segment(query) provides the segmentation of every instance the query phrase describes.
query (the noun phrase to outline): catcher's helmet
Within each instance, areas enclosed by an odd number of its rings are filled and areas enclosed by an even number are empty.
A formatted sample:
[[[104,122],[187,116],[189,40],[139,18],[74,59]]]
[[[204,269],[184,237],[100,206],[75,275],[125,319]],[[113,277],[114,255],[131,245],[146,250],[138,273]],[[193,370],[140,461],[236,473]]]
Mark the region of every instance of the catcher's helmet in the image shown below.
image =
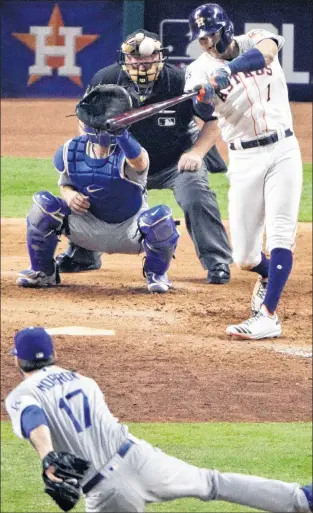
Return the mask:
[[[127,74],[138,88],[138,92],[147,96],[152,90],[153,86],[159,75],[163,67],[166,60],[165,49],[162,45],[157,34],[139,28],[137,31],[127,36],[126,40],[122,43],[121,48],[118,52],[118,62],[121,67]]]
[[[227,48],[233,40],[234,32],[233,25],[224,9],[217,4],[210,4],[204,4],[193,10],[189,17],[190,36],[192,41],[199,38],[209,36],[218,32],[220,33],[220,39],[216,45],[216,50],[222,54]]]

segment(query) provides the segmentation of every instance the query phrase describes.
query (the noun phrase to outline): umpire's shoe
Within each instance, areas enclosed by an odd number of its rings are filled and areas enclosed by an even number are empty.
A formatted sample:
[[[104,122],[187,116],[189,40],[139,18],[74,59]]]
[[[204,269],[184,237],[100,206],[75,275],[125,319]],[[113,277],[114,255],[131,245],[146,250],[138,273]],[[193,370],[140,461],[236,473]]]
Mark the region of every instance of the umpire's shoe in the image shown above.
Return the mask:
[[[16,282],[19,286],[26,288],[44,288],[58,286],[61,282],[58,270],[55,265],[55,271],[52,275],[48,276],[44,272],[40,271],[36,271],[29,269],[20,272],[18,275],[19,276]]]
[[[225,284],[229,283],[230,279],[230,270],[229,265],[225,264],[218,264],[213,268],[208,271],[207,283],[212,284]]]
[[[96,252],[82,248],[71,243],[67,249],[64,253],[59,254],[56,258],[56,262],[58,269],[60,273],[79,273],[77,272],[96,270],[100,269],[102,264],[101,259],[101,253]]]

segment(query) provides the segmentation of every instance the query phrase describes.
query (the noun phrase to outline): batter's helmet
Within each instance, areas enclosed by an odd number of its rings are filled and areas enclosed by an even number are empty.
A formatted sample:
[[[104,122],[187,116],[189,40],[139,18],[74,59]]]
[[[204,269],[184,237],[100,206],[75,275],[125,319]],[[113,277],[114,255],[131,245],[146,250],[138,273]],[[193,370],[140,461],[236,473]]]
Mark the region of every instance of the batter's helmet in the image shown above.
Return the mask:
[[[189,17],[189,22],[191,41],[199,38],[208,36],[218,32],[220,33],[220,41],[217,42],[216,49],[221,55],[224,52],[233,40],[234,30],[233,25],[224,9],[217,4],[203,4],[192,11]]]
[[[118,62],[123,70],[139,88],[139,92],[148,95],[152,90],[154,83],[157,79],[164,65],[166,59],[165,52],[166,49],[162,46],[158,35],[143,29],[138,29],[137,31],[129,35],[122,44],[121,48],[118,52]]]

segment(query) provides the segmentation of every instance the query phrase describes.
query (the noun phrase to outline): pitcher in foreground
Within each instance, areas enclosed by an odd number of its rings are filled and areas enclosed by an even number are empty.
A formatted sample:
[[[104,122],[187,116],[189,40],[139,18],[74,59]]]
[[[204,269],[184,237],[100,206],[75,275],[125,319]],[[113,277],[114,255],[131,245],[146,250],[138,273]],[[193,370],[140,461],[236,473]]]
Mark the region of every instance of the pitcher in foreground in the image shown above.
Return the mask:
[[[313,510],[312,497],[312,485],[305,486],[248,475],[243,475],[196,467],[166,454],[145,441],[136,438],[112,415],[96,382],[90,378],[56,365],[53,343],[49,334],[41,327],[23,329],[15,335],[15,347],[12,351],[16,358],[16,364],[25,379],[6,397],[5,404],[16,435],[31,442],[43,463],[43,474],[46,490],[64,511],[68,511],[78,502],[81,490],[84,496],[87,512],[144,512],[147,503],[167,501],[187,497],[194,497],[203,501],[220,500],[244,505],[270,512],[308,512]]]

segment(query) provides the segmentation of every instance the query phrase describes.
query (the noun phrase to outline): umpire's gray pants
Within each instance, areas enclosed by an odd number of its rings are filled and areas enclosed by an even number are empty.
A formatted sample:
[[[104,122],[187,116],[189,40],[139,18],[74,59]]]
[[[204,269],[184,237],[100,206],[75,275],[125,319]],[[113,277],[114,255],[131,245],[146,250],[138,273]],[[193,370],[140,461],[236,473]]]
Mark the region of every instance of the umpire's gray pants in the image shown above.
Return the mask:
[[[172,457],[144,442],[133,446],[123,458],[116,454],[100,471],[106,478],[98,483],[85,497],[87,513],[114,512],[121,513],[144,512],[146,503],[160,502],[189,497],[197,498],[203,501],[220,500],[243,505],[269,512],[310,512],[307,499],[297,483],[286,483],[281,481],[266,479],[255,476],[227,473],[201,468],[188,464],[181,460]]]
[[[147,186],[148,190],[155,189],[172,189],[176,200],[184,213],[186,225],[189,233],[193,241],[197,255],[205,269],[213,269],[218,263],[232,264],[231,248],[228,239],[221,217],[215,194],[209,187],[208,182],[208,171],[206,165],[203,163],[200,170],[196,172],[188,172],[190,171],[179,172],[176,165],[162,170],[148,177]]]

